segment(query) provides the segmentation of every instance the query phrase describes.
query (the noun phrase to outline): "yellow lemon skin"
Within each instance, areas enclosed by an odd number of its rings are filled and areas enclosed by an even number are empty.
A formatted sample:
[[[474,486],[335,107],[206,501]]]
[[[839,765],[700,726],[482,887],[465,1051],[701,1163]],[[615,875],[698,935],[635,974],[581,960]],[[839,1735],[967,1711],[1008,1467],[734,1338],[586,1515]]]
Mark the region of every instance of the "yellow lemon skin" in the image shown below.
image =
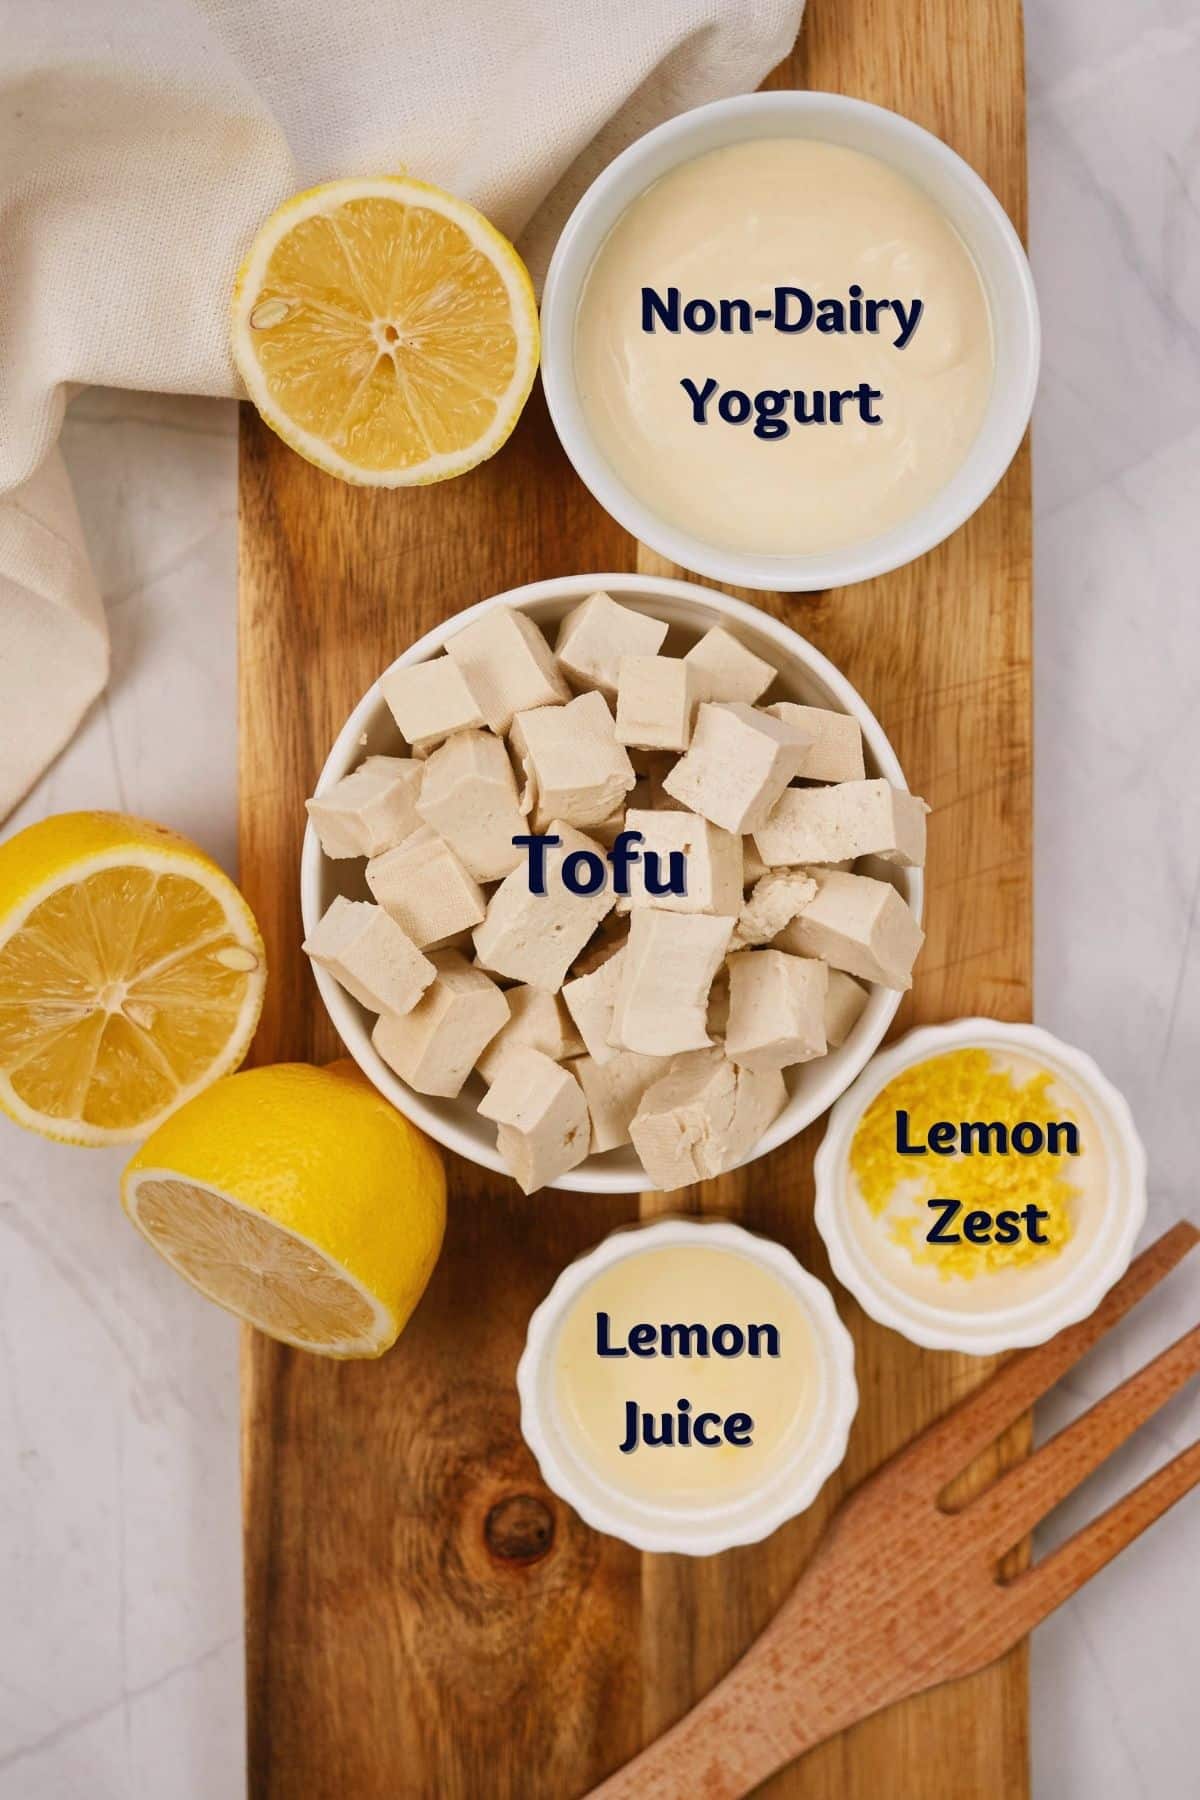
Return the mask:
[[[127,851],[168,852],[170,857],[195,866],[237,893],[233,884],[212,858],[187,838],[165,826],[114,811],[93,810],[56,814],[33,824],[0,843],[0,939],[7,937],[25,903],[40,890],[66,878],[75,879],[88,863],[120,856]],[[243,900],[244,915],[253,925],[253,916]]]
[[[108,810],[55,814],[0,842],[0,1109],[22,1126],[59,1141],[95,1147],[143,1137],[178,1100],[241,1064],[261,1013],[266,977],[266,952],[250,907],[218,864],[190,840],[162,825]],[[38,1070],[37,1090],[29,1092],[28,1071]]]
[[[292,1063],[252,1069],[224,1078],[173,1113],[134,1156],[122,1176],[122,1203],[128,1216],[195,1286],[272,1336],[332,1355],[374,1357],[388,1349],[404,1327],[425,1290],[441,1249],[446,1219],[446,1183],[442,1159],[432,1144],[379,1094],[351,1060],[342,1060],[324,1068]],[[166,1180],[206,1188],[315,1250],[367,1300],[376,1317],[365,1337],[345,1345],[323,1345],[292,1329],[273,1328],[270,1301],[254,1313],[218,1291],[219,1281],[194,1279],[175,1237],[169,1249],[146,1229],[139,1215],[139,1187]],[[288,1295],[288,1318],[304,1310],[302,1288]]]

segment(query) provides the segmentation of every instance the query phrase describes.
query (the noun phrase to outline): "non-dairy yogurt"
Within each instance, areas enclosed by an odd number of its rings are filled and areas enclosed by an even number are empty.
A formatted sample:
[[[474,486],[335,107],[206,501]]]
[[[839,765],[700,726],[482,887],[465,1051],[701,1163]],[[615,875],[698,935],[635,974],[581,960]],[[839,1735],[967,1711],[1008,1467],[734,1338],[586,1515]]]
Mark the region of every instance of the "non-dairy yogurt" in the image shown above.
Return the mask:
[[[987,299],[971,254],[946,218],[917,185],[872,156],[817,140],[755,139],[714,150],[668,172],[628,207],[595,256],[578,309],[574,349],[578,394],[597,445],[623,483],[663,520],[721,548],[785,556],[819,553],[863,541],[907,520],[929,503],[960,467],[982,423],[993,379],[993,342]]]

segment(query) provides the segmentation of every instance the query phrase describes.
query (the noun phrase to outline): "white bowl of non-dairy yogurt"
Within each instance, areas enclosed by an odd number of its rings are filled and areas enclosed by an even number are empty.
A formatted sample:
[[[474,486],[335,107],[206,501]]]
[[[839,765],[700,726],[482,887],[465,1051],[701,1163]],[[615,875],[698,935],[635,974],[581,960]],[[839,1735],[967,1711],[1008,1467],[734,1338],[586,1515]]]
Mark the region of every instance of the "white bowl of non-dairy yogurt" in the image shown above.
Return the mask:
[[[991,1355],[1043,1342],[1059,1330],[1088,1316],[1128,1266],[1146,1213],[1146,1158],[1128,1105],[1089,1056],[1033,1025],[967,1017],[954,1023],[917,1029],[875,1057],[834,1107],[814,1165],[816,1221],[836,1276],[872,1318],[927,1348]]]
[[[546,278],[542,307],[542,380],[562,446],[592,493],[621,524],[671,561],[722,581],[769,590],[812,591],[866,579],[907,563],[947,537],[978,508],[1008,468],[1029,422],[1039,363],[1039,320],[1031,274],[1019,237],[995,196],[969,166],[941,140],[896,113],[843,95],[785,91],[742,96],[684,113],[631,145],[588,188],[561,235]]]
[[[548,1485],[591,1525],[646,1551],[706,1555],[759,1540],[810,1505],[844,1457],[857,1403],[853,1346],[828,1290],[783,1247],[725,1221],[668,1219],[615,1232],[564,1271],[531,1319],[518,1373],[522,1432]]]
[[[440,624],[396,658],[393,669],[438,657],[455,633],[501,605],[521,610],[552,638],[564,617],[593,591],[603,589],[620,603],[667,623],[666,652],[680,655],[713,626],[722,625],[778,672],[771,695],[852,715],[861,727],[866,773],[904,789],[907,785],[898,759],[879,722],[851,683],[810,643],[771,616],[721,592],[676,580],[622,572],[546,579],[490,598]],[[418,1092],[386,1063],[372,1039],[372,1015],[321,966],[312,969],[323,1003],[343,1044],[379,1091],[440,1144],[501,1175],[508,1171],[497,1149],[495,1127],[477,1111],[484,1085],[475,1075],[455,1099],[434,1098]],[[787,1070],[787,1103],[752,1150],[754,1157],[778,1148],[822,1114],[859,1073],[881,1041],[900,1004],[901,992],[872,982],[860,1015],[843,1040],[825,1056]],[[370,755],[399,753],[404,746],[384,695],[387,668],[351,712],[330,750],[315,790],[321,795]],[[368,899],[362,861],[328,857],[311,822],[304,838],[300,875],[300,901],[305,932],[310,936],[336,897]],[[629,1193],[645,1187],[646,1174],[637,1156],[628,1146],[590,1155],[551,1185],[581,1192]],[[892,883],[918,922],[923,910],[924,870],[897,864],[873,870]]]

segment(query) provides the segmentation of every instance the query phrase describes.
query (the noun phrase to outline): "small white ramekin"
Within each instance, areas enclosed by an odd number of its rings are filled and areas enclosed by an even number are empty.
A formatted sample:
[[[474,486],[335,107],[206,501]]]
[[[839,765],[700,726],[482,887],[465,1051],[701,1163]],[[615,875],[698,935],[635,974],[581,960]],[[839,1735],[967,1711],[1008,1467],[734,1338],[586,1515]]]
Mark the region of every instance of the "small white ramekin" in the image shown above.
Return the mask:
[[[874,577],[910,562],[946,538],[980,506],[1003,475],[1021,443],[1032,409],[1040,356],[1039,316],[1032,276],[1020,239],[998,200],[971,167],[942,141],[906,118],[870,103],[830,92],[776,91],[739,96],[700,107],[665,123],[632,144],[603,171],[582,196],[559,238],[544,284],[542,307],[542,374],[549,410],[564,449],[585,484],[610,514],[634,536],[683,567],[735,585],[778,591],[821,591]],[[814,555],[789,557],[740,552],[713,545],[666,521],[646,507],[600,452],[589,429],[575,380],[574,330],[582,291],[596,253],[619,218],[638,196],[672,168],[728,144],[771,137],[808,137],[873,155],[924,190],[956,229],[974,258],[990,305],[996,368],[982,428],[959,470],[929,504],[905,522],[854,545]]]
[[[862,727],[868,773],[907,787],[900,764],[879,722],[851,683],[810,643],[766,613],[715,590],[676,580],[620,572],[553,578],[494,596],[444,621],[403,653],[393,667],[421,662],[441,653],[448,639],[489,608],[504,604],[524,611],[552,637],[569,608],[601,588],[623,604],[655,615],[669,624],[668,651],[677,655],[712,625],[722,624],[779,671],[778,696],[853,714]],[[417,1094],[382,1059],[371,1041],[372,1016],[323,969],[312,968],[320,996],[344,1046],[380,1092],[437,1142],[498,1174],[508,1174],[496,1148],[495,1128],[476,1112],[482,1090],[474,1076],[458,1099],[440,1100]],[[752,1151],[752,1159],[780,1146],[821,1115],[853,1080],[882,1039],[900,1003],[901,994],[874,984],[863,1012],[844,1044],[824,1057],[788,1071],[789,1097],[784,1109]],[[367,753],[403,753],[403,744],[382,693],[383,673],[349,716],[333,744],[316,786],[319,794],[355,767]],[[310,822],[304,838],[299,878],[303,928],[308,936],[337,893],[367,900],[362,861],[326,858]],[[631,1147],[591,1156],[551,1185],[572,1191],[630,1193],[645,1187],[645,1175]],[[918,920],[922,917],[924,886],[922,870],[896,867],[886,871]]]
[[[825,1243],[834,1274],[873,1319],[923,1347],[990,1356],[1044,1342],[1062,1328],[1087,1317],[1128,1266],[1146,1214],[1146,1156],[1127,1103],[1090,1057],[1033,1025],[967,1017],[950,1024],[918,1028],[875,1057],[830,1112],[826,1133],[815,1158],[815,1221]],[[939,1307],[905,1293],[881,1273],[847,1221],[849,1154],[854,1133],[867,1107],[898,1073],[932,1057],[970,1047],[1026,1055],[1080,1095],[1099,1128],[1108,1176],[1104,1214],[1093,1241],[1063,1281],[1019,1305],[972,1314]]]
[[[667,1219],[617,1230],[565,1269],[531,1318],[517,1373],[522,1432],[547,1485],[590,1525],[643,1551],[706,1555],[758,1541],[812,1504],[827,1479],[843,1461],[858,1402],[852,1339],[839,1317],[831,1293],[782,1246],[723,1220]],[[578,1296],[599,1272],[623,1259],[678,1245],[728,1251],[747,1257],[773,1273],[798,1300],[810,1324],[821,1365],[821,1388],[809,1427],[794,1455],[770,1475],[758,1490],[703,1507],[658,1506],[645,1498],[622,1494],[595,1474],[566,1438],[558,1422],[554,1388],[555,1351],[562,1325]]]

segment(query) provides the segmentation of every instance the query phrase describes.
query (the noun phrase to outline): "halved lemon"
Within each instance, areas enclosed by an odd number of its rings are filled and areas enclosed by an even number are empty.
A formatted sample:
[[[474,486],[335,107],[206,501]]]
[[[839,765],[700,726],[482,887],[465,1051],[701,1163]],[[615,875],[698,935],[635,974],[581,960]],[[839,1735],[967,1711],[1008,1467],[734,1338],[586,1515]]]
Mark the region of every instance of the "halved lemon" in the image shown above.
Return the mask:
[[[174,1113],[132,1159],[122,1178],[122,1202],[131,1220],[158,1251],[198,1290],[258,1329],[296,1347],[336,1357],[377,1357],[393,1343],[421,1297],[439,1254],[445,1223],[445,1177],[439,1154],[406,1118],[385,1102],[351,1061],[321,1069],[290,1063],[246,1071],[218,1083]]]
[[[266,975],[264,948],[253,915],[231,879],[193,843],[160,826],[112,812],[60,814],[30,827],[0,845],[0,1108],[26,1127],[58,1140],[96,1146],[145,1136],[181,1102],[242,1062],[261,1011]]]
[[[290,198],[261,227],[234,284],[231,348],[249,396],[268,425],[309,461],[350,482],[387,487],[433,482],[464,472],[494,454],[510,434],[528,397],[539,358],[539,326],[531,279],[515,248],[474,207],[435,187],[401,176],[333,181]]]

